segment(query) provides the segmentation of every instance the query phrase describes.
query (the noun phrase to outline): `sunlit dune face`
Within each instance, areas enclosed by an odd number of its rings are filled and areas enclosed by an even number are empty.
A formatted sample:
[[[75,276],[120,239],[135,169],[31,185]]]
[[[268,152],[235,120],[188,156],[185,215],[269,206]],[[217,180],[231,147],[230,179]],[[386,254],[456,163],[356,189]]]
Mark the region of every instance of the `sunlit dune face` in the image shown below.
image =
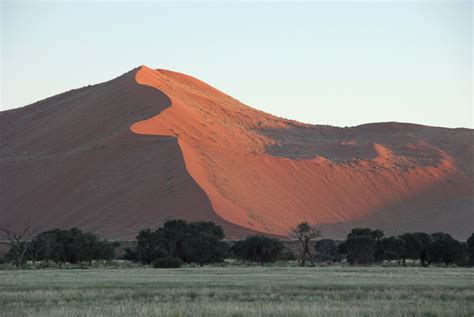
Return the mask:
[[[360,133],[354,127],[347,130],[339,128],[311,126],[275,117],[248,107],[215,89],[189,76],[173,72],[142,67],[135,75],[136,83],[159,89],[171,99],[171,106],[156,116],[135,123],[129,128],[136,134],[171,136],[177,138],[189,173],[210,199],[214,211],[225,220],[257,231],[281,235],[287,235],[290,228],[301,221],[323,224],[353,221],[365,217],[429,190],[435,193],[439,191],[448,196],[459,189],[454,186],[447,186],[446,181],[460,178],[454,159],[442,150],[423,141],[409,142],[380,132]]]

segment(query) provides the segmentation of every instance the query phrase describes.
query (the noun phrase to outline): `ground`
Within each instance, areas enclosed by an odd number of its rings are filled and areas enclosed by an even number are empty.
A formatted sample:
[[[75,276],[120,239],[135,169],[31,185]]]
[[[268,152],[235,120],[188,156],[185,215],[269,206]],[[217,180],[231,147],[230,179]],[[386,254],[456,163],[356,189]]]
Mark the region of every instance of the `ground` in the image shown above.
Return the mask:
[[[474,316],[474,270],[465,268],[377,267],[325,267],[307,268],[285,267],[200,267],[177,269],[80,269],[8,270],[0,271],[0,316],[7,316],[316,316]]]

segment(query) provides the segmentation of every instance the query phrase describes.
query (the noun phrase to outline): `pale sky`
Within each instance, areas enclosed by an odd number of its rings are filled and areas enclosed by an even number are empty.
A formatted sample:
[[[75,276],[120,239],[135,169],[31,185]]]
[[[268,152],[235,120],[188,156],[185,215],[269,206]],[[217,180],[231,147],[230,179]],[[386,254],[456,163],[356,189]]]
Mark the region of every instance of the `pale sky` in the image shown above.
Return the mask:
[[[139,65],[174,70],[197,77],[250,106],[279,116],[309,123],[349,126],[372,122],[395,121],[449,127],[473,127],[472,90],[472,1],[424,1],[415,2],[401,1],[273,3],[267,2],[202,3],[126,2],[31,2],[1,1],[1,110],[23,106],[68,90],[109,80]]]

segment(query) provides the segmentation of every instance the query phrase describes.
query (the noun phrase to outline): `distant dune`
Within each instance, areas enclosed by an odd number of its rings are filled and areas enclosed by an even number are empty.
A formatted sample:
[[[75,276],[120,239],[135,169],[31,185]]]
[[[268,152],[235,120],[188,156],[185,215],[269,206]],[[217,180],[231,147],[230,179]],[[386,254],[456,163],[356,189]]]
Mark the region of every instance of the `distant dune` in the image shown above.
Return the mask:
[[[286,237],[290,228],[301,221],[319,224],[326,237],[341,238],[354,226],[380,228],[391,234],[413,231],[444,231],[464,240],[474,229],[474,130],[441,128],[401,123],[377,123],[348,128],[305,124],[276,117],[249,107],[196,79],[180,73],[141,66],[111,81],[70,91],[22,108],[0,113],[0,194],[0,223],[18,227],[29,217],[39,229],[76,226],[100,233],[110,238],[132,239],[140,229],[158,227],[165,219],[211,220],[223,226],[229,239],[258,232]]]

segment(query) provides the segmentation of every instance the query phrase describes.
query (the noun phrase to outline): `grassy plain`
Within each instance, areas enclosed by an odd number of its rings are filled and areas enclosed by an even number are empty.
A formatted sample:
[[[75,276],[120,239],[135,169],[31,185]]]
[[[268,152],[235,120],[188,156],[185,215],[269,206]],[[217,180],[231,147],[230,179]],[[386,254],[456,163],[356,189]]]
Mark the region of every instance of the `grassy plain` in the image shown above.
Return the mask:
[[[206,316],[425,316],[474,316],[474,270],[465,268],[333,267],[300,268],[292,267],[205,267],[203,268],[161,269],[138,268],[134,269],[78,269],[8,270],[0,271],[0,316]]]

